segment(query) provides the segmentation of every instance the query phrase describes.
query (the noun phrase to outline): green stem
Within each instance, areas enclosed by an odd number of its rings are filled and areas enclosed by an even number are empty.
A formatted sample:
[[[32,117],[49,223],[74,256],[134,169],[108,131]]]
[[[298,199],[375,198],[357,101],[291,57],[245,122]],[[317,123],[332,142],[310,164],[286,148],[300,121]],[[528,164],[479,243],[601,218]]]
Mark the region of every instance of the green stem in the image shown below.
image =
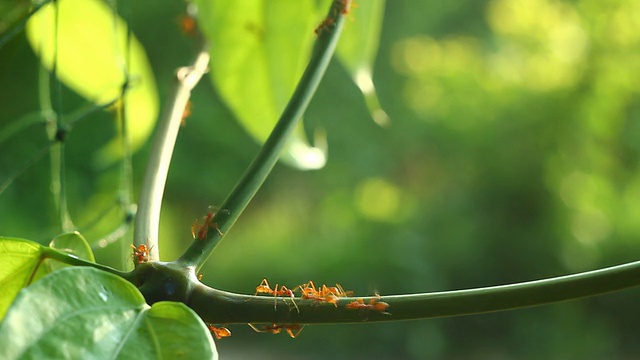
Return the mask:
[[[43,246],[41,250],[45,258],[49,258],[67,264],[75,266],[83,266],[92,267],[98,269],[117,275],[126,279],[128,279],[130,273],[121,272],[108,266],[96,263],[81,259],[77,257],[64,252],[62,252],[52,248]]]
[[[136,246],[146,244],[149,249],[149,261],[159,261],[158,234],[161,205],[167,176],[175,143],[177,138],[184,111],[192,90],[207,70],[209,61],[208,47],[204,45],[192,66],[180,68],[177,72],[175,85],[166,110],[160,120],[145,173],[140,195],[134,230],[134,242]]]
[[[343,24],[345,15],[342,11],[351,6],[351,1],[333,1],[327,16],[326,25],[318,33],[318,37],[312,52],[310,60],[290,100],[271,134],[261,149],[212,219],[212,223],[216,223],[221,233],[209,230],[205,239],[196,239],[177,261],[187,266],[195,266],[198,271],[222,238],[222,234],[230,229],[261,186],[279,158],[280,153],[290,135],[295,128],[314,94],[335,50]]]
[[[337,308],[330,304],[319,304],[311,300],[295,299],[299,312],[294,308],[290,299],[277,298],[277,306],[274,311],[274,297],[239,295],[209,288],[203,285],[197,286],[188,303],[206,322],[230,324],[235,323],[296,323],[300,324],[321,323],[349,323],[410,320],[457,316],[502,311],[535,306],[599,295],[638,286],[640,285],[640,261],[577,274],[514,284],[473,289],[418,294],[375,297],[362,297],[366,305],[372,299],[389,303],[388,314],[366,309],[360,310],[348,309],[344,306],[357,298],[341,298]]]

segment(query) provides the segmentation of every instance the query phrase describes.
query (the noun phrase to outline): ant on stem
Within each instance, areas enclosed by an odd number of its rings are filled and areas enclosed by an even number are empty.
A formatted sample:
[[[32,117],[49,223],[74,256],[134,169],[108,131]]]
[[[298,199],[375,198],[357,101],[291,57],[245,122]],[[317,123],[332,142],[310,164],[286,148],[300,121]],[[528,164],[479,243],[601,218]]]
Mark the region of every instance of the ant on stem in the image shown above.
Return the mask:
[[[314,35],[318,36],[324,31],[329,31],[331,26],[335,23],[334,19],[327,17],[329,18],[326,18],[318,25],[314,31]]]
[[[385,311],[391,306],[387,303],[378,300],[382,298],[377,294],[377,298],[373,298],[366,304],[363,299],[359,298],[345,305],[345,308],[350,309],[367,310],[371,310],[379,312],[383,314],[392,315]]]
[[[137,247],[132,244],[130,245],[133,250],[133,252],[132,256],[136,262],[136,264],[139,264],[149,262],[149,253],[150,249],[146,244],[142,244]]]
[[[335,16],[339,13],[346,16],[350,13],[352,8],[356,7],[358,5],[348,0],[334,0],[335,6],[333,10],[333,15]],[[315,35],[318,36],[324,31],[329,31],[331,27],[335,24],[335,20],[331,17],[327,17],[318,25],[314,31]]]
[[[256,288],[256,293],[253,295],[256,296],[260,293],[272,295],[274,296],[274,311],[277,307],[277,298],[278,296],[282,297],[284,302],[284,297],[290,297],[292,302],[298,313],[300,312],[298,307],[294,299],[295,295],[293,290],[289,289],[283,285],[276,284],[272,290],[266,278],[263,278],[260,284]]]
[[[190,116],[192,112],[191,109],[192,104],[190,100],[188,100],[183,111],[182,117],[181,120],[181,127],[187,126],[186,125],[187,116],[188,117]]]
[[[211,333],[215,336],[215,338],[219,340],[219,339],[232,336],[230,330],[225,327],[217,327],[211,324],[207,324],[207,327]]]
[[[201,225],[198,219],[195,219],[193,223],[192,222],[191,232],[194,239],[202,240],[206,239],[208,232],[209,228],[212,227],[217,231],[220,236],[224,236],[224,233],[220,229],[217,223],[212,221],[213,218],[216,212],[212,211],[210,206],[210,211],[202,218],[203,222]]]
[[[256,332],[268,332],[273,334],[277,334],[281,333],[283,329],[288,333],[291,338],[296,338],[304,328],[307,325],[291,324],[287,325],[283,324],[279,324],[265,325],[260,329],[253,325],[252,323],[247,324]]]
[[[348,15],[351,11],[351,9],[357,7],[358,5],[354,2],[356,1],[342,0],[336,0],[335,2],[340,4],[341,5],[340,12],[342,15]]]
[[[345,291],[342,286],[338,284],[334,287],[328,287],[324,284],[320,287],[316,288],[312,280],[307,283],[297,286],[294,290],[300,289],[301,294],[303,299],[307,299],[314,300],[318,302],[326,302],[332,304],[337,307],[337,302],[340,297],[347,297],[354,293],[351,291]]]

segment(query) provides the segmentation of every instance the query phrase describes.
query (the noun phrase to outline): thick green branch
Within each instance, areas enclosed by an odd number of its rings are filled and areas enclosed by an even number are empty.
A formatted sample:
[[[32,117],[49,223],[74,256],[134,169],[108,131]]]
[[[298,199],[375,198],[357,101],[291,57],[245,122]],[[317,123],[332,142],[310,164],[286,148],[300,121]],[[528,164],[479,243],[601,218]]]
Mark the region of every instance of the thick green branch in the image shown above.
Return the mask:
[[[335,49],[343,24],[345,16],[352,1],[333,1],[327,17],[317,32],[318,37],[309,62],[291,98],[274,129],[260,151],[226,199],[212,220],[223,233],[229,230],[257,192],[271,171],[277,161],[281,151],[290,135],[295,128],[308,105],[324,74]],[[207,237],[202,240],[196,239],[178,260],[188,266],[194,266],[199,270],[223,236],[216,231],[209,231]]]
[[[393,321],[447,317],[509,310],[571,300],[618,291],[640,285],[640,261],[577,274],[515,284],[463,290],[407,295],[398,295],[377,297],[362,297],[366,305],[372,299],[389,303],[388,314],[366,309],[356,310],[344,307],[357,298],[342,298],[336,307],[330,304],[318,304],[312,300],[295,299],[299,314],[290,299],[278,298],[275,310],[273,297],[239,295],[209,288],[202,285],[196,288],[188,303],[206,322],[227,324],[238,323],[296,323],[301,324],[324,323],[353,323],[379,321]]]

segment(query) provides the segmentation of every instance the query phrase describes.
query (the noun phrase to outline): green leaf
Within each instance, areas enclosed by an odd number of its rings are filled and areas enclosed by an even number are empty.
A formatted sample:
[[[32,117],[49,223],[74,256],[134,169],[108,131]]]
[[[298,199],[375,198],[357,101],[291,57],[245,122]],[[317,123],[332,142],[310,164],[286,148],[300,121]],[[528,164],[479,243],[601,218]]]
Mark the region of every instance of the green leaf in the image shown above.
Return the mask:
[[[267,0],[215,1],[195,0],[199,8],[199,24],[211,44],[211,78],[219,93],[249,134],[260,142],[264,142],[269,135],[292,94],[309,58],[314,38],[314,29],[319,21],[312,1]],[[300,126],[283,152],[283,160],[302,169],[320,169],[326,163],[326,148],[309,146],[303,130]]]
[[[130,283],[117,276],[90,267],[69,267],[51,274],[35,284],[21,291],[0,327],[0,359],[32,358],[63,358],[84,359],[107,358],[112,359],[159,358],[172,359],[176,358],[203,359],[218,358],[215,345],[205,325],[193,311],[181,303],[160,302],[150,308],[138,290]]]
[[[70,233],[63,234],[58,236],[51,241],[49,245],[50,247],[73,255],[81,259],[87,260],[91,262],[95,262],[95,258],[90,246],[84,237],[79,232],[75,231]],[[70,265],[49,259],[48,258],[45,262],[49,267],[51,271],[57,270],[63,267],[66,267]]]
[[[34,279],[46,274],[38,274],[39,272],[48,271],[40,267],[43,257],[42,246],[34,242],[21,239],[0,237],[0,278],[0,320],[4,317],[8,308],[20,290],[24,287],[29,285]]]
[[[368,108],[375,122],[382,126],[387,125],[389,121],[389,117],[380,105],[372,79],[373,67],[378,49],[385,4],[385,0],[369,0],[360,2],[351,9],[350,20],[346,22],[337,51],[338,58],[351,75],[353,80],[363,93]]]
[[[190,359],[204,359],[217,358],[216,348],[208,329],[195,312],[182,303],[174,302],[158,302],[144,313],[143,323],[136,327],[135,332],[126,342],[123,353],[128,355],[135,354],[137,358],[149,357],[149,354],[157,354],[153,358],[162,358],[173,359],[179,357]]]
[[[27,38],[34,51],[38,54],[43,65],[51,71],[57,58],[57,74],[62,82],[82,96],[98,104],[107,104],[120,96],[123,86],[127,81],[126,68],[129,72],[128,87],[125,96],[125,115],[127,119],[127,129],[133,151],[137,150],[148,138],[157,119],[158,111],[158,98],[154,76],[142,46],[132,33],[127,49],[127,26],[104,1],[97,0],[58,0],[42,7],[27,23]],[[114,139],[98,152],[98,161],[104,165],[116,160],[123,155],[118,139]],[[58,13],[56,30],[56,8]]]

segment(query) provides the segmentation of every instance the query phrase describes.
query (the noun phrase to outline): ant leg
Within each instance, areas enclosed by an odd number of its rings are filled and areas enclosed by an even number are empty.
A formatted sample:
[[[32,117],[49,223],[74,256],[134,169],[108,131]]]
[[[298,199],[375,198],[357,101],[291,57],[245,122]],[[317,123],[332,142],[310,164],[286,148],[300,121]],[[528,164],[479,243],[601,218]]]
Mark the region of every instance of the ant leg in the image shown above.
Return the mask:
[[[267,279],[263,278],[260,284],[256,287],[256,291],[253,296],[255,297],[256,296],[260,293],[264,293],[271,294],[273,293],[273,290],[271,289]],[[250,300],[253,298],[249,298],[245,300],[245,302]]]
[[[297,305],[293,297],[292,296],[291,300],[293,304],[297,311],[297,313],[300,313],[299,307]]]
[[[294,291],[296,290],[292,290],[283,285],[282,285],[277,293],[279,295],[284,299],[282,300],[286,303],[286,298],[284,297],[289,297],[291,300],[298,313],[300,312],[298,307],[295,301],[295,296]],[[291,306],[289,306],[289,309],[291,309]]]
[[[274,300],[274,311],[278,310],[277,309],[277,299],[278,291],[277,293],[278,287],[280,285],[276,284],[273,290]]]
[[[305,324],[301,326],[297,324],[293,324],[285,328],[285,329],[291,338],[295,338],[299,335],[306,325],[307,324]],[[293,330],[297,330],[294,334]]]
[[[258,293],[264,293],[271,294],[275,291],[271,289],[267,279],[265,278],[263,278],[261,282],[256,288],[256,292],[253,296],[257,296]]]

